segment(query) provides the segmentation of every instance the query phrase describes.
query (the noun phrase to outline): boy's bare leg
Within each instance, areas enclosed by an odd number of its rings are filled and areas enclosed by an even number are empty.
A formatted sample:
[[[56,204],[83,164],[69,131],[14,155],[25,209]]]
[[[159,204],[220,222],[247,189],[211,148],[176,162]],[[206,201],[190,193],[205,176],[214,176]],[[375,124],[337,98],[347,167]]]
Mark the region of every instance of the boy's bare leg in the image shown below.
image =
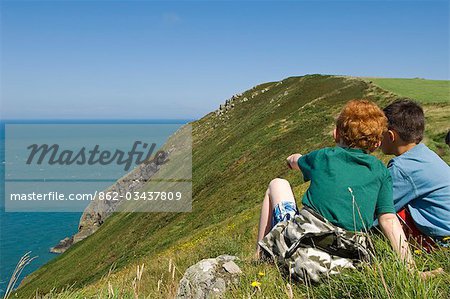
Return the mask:
[[[255,257],[258,259],[260,256],[260,249],[258,243],[259,241],[263,239],[265,235],[269,232],[271,228],[272,210],[272,205],[270,201],[269,192],[269,188],[268,188],[265,194],[261,209],[258,233],[256,248],[256,252]]]
[[[288,180],[276,178],[271,181],[265,195],[262,205],[261,209],[260,218],[257,241],[258,242],[264,238],[264,237],[271,229],[272,212],[274,207],[281,201],[291,201],[295,203],[295,201],[293,193]],[[260,248],[257,242],[256,248],[256,252],[255,257],[259,259],[260,252]]]

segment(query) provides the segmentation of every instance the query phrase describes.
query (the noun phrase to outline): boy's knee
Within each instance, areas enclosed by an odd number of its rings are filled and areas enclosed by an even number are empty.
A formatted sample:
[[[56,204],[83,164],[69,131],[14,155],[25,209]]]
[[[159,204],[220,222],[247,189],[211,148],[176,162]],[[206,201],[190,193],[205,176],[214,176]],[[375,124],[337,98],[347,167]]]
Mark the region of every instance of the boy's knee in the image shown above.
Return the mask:
[[[273,178],[269,184],[269,188],[277,185],[286,185],[290,186],[289,182],[285,179],[277,178],[274,179]]]

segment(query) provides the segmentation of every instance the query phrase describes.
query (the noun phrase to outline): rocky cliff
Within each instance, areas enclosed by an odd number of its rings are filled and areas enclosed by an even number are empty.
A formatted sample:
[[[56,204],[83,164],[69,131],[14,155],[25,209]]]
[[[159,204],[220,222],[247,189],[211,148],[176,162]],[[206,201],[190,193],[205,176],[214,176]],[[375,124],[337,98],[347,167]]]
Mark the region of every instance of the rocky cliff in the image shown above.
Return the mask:
[[[50,248],[50,252],[55,253],[64,253],[69,247],[78,242],[93,234],[113,212],[117,210],[118,206],[123,202],[123,196],[121,200],[114,201],[94,199],[87,207],[82,214],[78,227],[78,232],[73,236],[65,238],[59,242],[56,246]],[[128,192],[140,191],[150,179],[156,174],[163,164],[167,162],[169,158],[169,151],[162,150],[157,152],[152,158],[152,159],[141,164],[132,171],[121,178],[115,183],[103,192],[116,192],[120,195],[124,195]]]

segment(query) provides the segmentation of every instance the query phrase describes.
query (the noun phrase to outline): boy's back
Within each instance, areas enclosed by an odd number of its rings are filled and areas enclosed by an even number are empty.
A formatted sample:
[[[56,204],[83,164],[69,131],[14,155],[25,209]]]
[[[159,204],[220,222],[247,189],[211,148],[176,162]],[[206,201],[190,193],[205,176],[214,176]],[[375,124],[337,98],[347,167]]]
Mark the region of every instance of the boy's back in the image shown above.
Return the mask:
[[[394,158],[389,162],[388,167],[393,180],[394,192],[394,203],[397,211],[407,206],[412,217],[416,225],[421,232],[429,236],[446,236],[450,235],[450,220],[448,216],[450,213],[450,167],[435,153],[429,149],[426,145],[420,143],[401,155]]]
[[[315,151],[303,156],[298,160],[298,164],[304,176],[305,181],[311,180],[311,184],[302,200],[303,204],[315,210],[331,222],[345,229],[352,231],[362,231],[371,227],[375,216],[384,213],[395,213],[392,202],[392,182],[388,171],[381,161],[360,149],[336,146]]]

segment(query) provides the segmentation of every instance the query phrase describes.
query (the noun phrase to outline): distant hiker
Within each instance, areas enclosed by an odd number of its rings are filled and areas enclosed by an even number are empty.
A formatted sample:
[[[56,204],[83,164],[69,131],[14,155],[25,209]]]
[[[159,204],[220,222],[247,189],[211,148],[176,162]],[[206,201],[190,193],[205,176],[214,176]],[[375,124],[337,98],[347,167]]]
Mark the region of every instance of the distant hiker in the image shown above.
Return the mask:
[[[341,268],[354,268],[354,262],[358,260],[367,260],[369,256],[366,244],[365,233],[373,225],[374,215],[378,218],[382,230],[399,256],[412,267],[414,263],[401,225],[396,215],[392,199],[392,182],[389,172],[381,161],[369,154],[380,146],[383,134],[387,129],[387,120],[382,110],[375,104],[366,100],[352,100],[345,105],[337,120],[333,135],[337,146],[317,150],[305,155],[293,154],[286,159],[290,169],[301,170],[305,181],[312,181],[302,200],[303,208],[298,210],[292,190],[287,180],[277,178],[271,181],[266,192],[261,211],[256,256],[260,256],[260,247],[266,253],[284,263],[291,275],[316,281],[325,275],[337,273]]]
[[[388,120],[388,130],[384,135],[381,148],[384,154],[392,154],[396,156],[387,165],[393,181],[393,195],[395,208],[402,220],[405,232],[426,249],[430,249],[436,242],[445,246],[444,242],[450,234],[450,167],[434,152],[421,142],[424,133],[425,121],[423,109],[416,103],[410,100],[399,100],[383,109]],[[449,136],[447,135],[447,144]]]

